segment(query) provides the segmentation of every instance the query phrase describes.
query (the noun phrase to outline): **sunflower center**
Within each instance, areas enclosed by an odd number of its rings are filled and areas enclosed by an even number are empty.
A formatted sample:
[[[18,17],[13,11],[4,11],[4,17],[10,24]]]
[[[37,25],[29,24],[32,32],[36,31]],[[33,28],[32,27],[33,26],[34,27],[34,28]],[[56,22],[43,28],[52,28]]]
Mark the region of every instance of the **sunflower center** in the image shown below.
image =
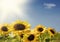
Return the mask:
[[[23,35],[25,34],[21,34],[20,37],[23,38]]]
[[[25,29],[25,25],[21,24],[15,24],[14,28],[16,29],[14,30],[24,30]]]
[[[55,33],[52,29],[51,31],[50,29],[51,33],[55,34]]]
[[[3,31],[8,31],[7,27],[5,26],[4,26],[0,29]]]
[[[34,40],[34,35],[31,34],[28,38],[29,42],[30,41]]]
[[[38,28],[38,31],[41,32],[43,31],[43,28]]]

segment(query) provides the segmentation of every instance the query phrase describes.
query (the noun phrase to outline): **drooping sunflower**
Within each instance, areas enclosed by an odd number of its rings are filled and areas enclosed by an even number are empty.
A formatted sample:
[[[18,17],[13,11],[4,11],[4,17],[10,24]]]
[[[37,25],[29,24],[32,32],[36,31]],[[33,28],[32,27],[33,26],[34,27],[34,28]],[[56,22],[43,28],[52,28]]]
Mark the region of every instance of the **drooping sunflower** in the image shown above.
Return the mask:
[[[0,25],[0,34],[3,35],[8,35],[11,31],[9,24],[5,23],[7,24],[4,24]]]
[[[17,38],[19,41],[23,40],[24,34],[21,30],[20,32],[18,32]]]
[[[39,34],[44,33],[46,29],[46,27],[42,25],[37,25],[34,29],[35,32]]]
[[[49,29],[47,29],[50,35],[50,36],[54,36],[56,33],[55,29],[54,29],[50,27],[47,28]]]
[[[19,37],[17,38],[19,41],[23,41],[24,37],[26,33],[30,33],[31,30],[30,29],[26,29],[24,32],[20,31],[19,31],[17,36]]]
[[[31,32],[25,34],[23,41],[24,42],[39,42],[38,35],[34,32],[31,31]]]
[[[11,29],[12,27],[13,32],[17,33],[21,31],[25,32],[24,31],[24,30],[29,29],[30,29],[30,24],[27,23],[27,22],[19,20],[16,21],[11,24]]]

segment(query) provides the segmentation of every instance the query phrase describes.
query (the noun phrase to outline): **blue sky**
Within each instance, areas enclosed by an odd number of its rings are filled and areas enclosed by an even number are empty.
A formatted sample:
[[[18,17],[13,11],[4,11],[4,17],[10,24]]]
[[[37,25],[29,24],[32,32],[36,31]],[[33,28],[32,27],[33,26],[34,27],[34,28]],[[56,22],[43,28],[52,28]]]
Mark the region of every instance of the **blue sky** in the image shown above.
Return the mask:
[[[31,28],[34,28],[36,25],[41,24],[47,27],[51,27],[56,29],[56,31],[60,31],[60,0],[33,0],[33,1],[31,0],[28,1],[27,0],[24,1],[24,0],[23,1],[22,0],[18,3],[16,2],[17,0],[13,0],[13,1],[12,0],[11,1],[8,1],[9,4],[8,4],[9,6],[7,6],[7,4],[5,4],[7,2],[7,0],[5,0],[4,2],[2,1],[2,4],[0,3],[2,5],[1,7],[3,7],[3,8],[0,8],[0,19],[1,20],[0,23],[5,23],[6,22],[10,23],[18,19],[20,19],[20,20],[25,20],[28,21],[31,24],[32,27]],[[18,7],[20,7],[20,8],[17,8],[17,4],[18,4]],[[1,13],[1,10],[3,13]],[[12,4],[11,3],[12,2]],[[14,6],[12,7],[12,6]],[[0,1],[1,2],[1,1]],[[9,2],[10,2],[10,3]],[[13,3],[14,3],[14,4]],[[17,3],[17,4],[16,4]],[[4,7],[3,7],[4,6]],[[2,11],[3,10],[3,11]]]
[[[48,27],[52,27],[56,29],[58,31],[60,31],[60,0],[36,0],[35,3],[34,3],[30,6],[32,7],[31,12],[29,9],[30,14],[28,13],[32,20],[31,23],[33,27],[37,25],[38,24],[42,24]],[[45,5],[44,6],[44,4],[45,4]]]

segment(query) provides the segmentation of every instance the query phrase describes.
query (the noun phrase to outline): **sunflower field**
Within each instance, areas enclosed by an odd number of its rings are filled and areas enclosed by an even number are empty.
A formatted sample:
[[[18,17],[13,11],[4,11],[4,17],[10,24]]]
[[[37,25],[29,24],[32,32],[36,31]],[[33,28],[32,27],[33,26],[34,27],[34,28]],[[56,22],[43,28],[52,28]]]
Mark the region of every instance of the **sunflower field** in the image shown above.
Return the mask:
[[[31,25],[27,22],[25,21],[17,20],[9,24],[8,23],[2,24],[0,24],[0,42],[59,42],[60,40],[60,32],[57,32],[54,28],[50,27],[46,27],[42,25],[38,24],[40,25],[35,26],[35,28],[33,29],[31,29]]]

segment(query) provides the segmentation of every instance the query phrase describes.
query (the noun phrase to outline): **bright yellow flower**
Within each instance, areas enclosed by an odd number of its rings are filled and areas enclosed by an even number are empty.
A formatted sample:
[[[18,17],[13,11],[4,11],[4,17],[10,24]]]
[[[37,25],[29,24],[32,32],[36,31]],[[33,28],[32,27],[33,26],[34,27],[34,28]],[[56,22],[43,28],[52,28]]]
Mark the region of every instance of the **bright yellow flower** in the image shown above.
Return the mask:
[[[54,36],[56,33],[56,31],[52,28],[50,27],[47,29],[50,35],[50,36]]]
[[[18,32],[18,35],[21,37],[19,38],[23,38],[25,36],[23,35],[32,31],[30,29],[26,29],[23,33],[22,31]]]
[[[38,25],[34,28],[34,32],[38,33],[39,34],[44,33],[46,29],[46,27],[42,25]]]
[[[25,34],[23,41],[24,42],[38,42],[39,40],[38,39],[38,35],[36,35],[36,33],[31,31],[31,32]]]
[[[24,32],[24,30],[29,29],[30,29],[30,24],[26,23],[28,22],[18,20],[16,21],[11,24],[12,32],[16,33],[15,34],[22,31]]]
[[[4,24],[0,25],[0,34],[2,35],[6,35],[10,33],[11,31],[9,24],[5,23],[7,24]]]
[[[19,30],[17,37],[18,35],[18,40],[20,40],[21,39],[22,41],[25,35],[26,34],[32,31],[30,29],[26,29],[24,32],[20,31]]]
[[[21,30],[20,33],[19,31],[17,36],[15,33],[15,37],[16,35],[18,40],[20,40],[18,41],[23,40],[24,34]]]

